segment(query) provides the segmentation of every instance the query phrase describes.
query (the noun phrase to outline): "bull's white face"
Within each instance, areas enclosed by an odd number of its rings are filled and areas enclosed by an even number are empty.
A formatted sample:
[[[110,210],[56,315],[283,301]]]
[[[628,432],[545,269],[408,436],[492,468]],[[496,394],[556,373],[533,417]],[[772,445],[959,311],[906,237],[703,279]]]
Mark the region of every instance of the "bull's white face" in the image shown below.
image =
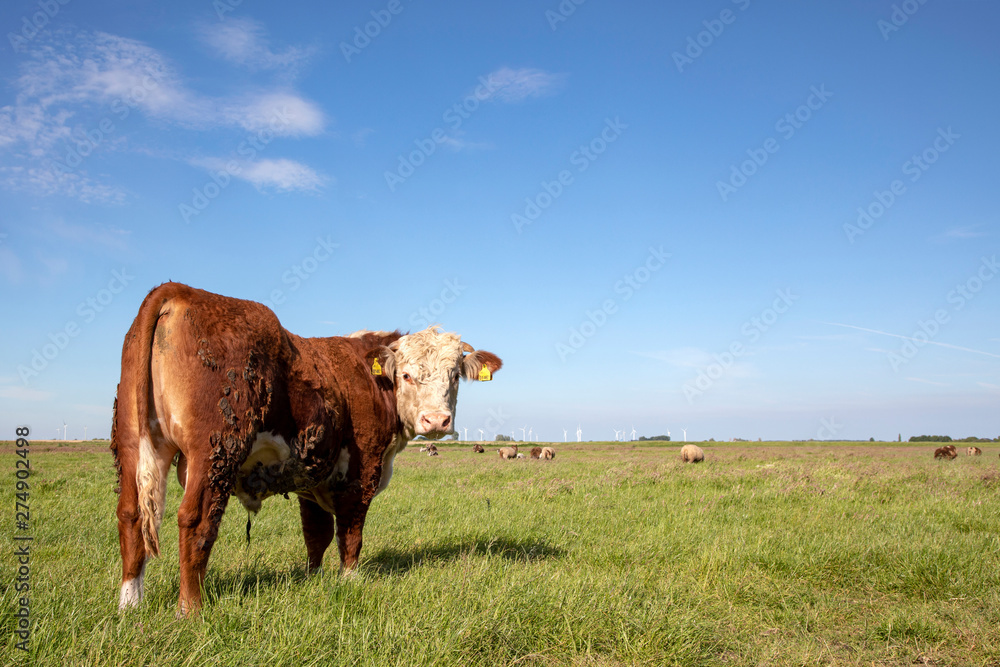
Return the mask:
[[[483,366],[487,367],[489,377],[500,368],[502,361],[490,352],[476,351],[453,333],[441,333],[434,326],[416,333],[405,335],[382,351],[381,358],[388,374],[395,386],[398,413],[408,438],[419,434],[431,439],[439,439],[454,432],[455,415],[459,378],[480,379]]]

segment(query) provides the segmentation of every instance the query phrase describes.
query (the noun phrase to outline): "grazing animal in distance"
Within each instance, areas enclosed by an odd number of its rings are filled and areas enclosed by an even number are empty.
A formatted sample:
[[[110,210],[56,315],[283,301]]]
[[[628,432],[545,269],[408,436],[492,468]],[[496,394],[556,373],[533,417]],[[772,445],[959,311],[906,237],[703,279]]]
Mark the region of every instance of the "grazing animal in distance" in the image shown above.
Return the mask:
[[[550,460],[554,459],[555,455],[554,449],[550,447],[543,447],[541,453],[541,457],[546,460]]]
[[[456,335],[431,328],[415,333],[357,332],[346,337],[302,338],[284,329],[273,312],[262,304],[213,294],[176,283],[164,283],[147,294],[123,344],[121,377],[113,409],[111,444],[120,488],[117,512],[122,569],[119,609],[137,606],[143,595],[143,580],[147,559],[160,554],[159,529],[163,517],[169,468],[176,454],[178,478],[185,490],[178,513],[180,570],[179,611],[183,616],[199,608],[207,565],[229,497],[234,494],[251,513],[272,495],[297,493],[309,570],[317,570],[329,545],[336,536],[342,573],[358,565],[365,519],[372,499],[389,485],[394,457],[418,434],[435,440],[452,432],[459,376],[474,380],[490,379],[503,363],[492,353],[475,350]]]
[[[704,461],[704,451],[698,445],[688,444],[681,447],[681,458],[684,463],[696,463]]]
[[[438,456],[440,455],[437,449],[433,449],[428,452],[428,456]]]
[[[979,447],[975,446],[970,446],[967,450],[967,456],[978,456],[982,455],[982,451]]]
[[[516,456],[517,459],[523,459],[525,458],[523,453],[517,453]]]
[[[484,453],[485,451],[484,447],[480,444],[476,444],[473,448],[473,452],[478,453]]]
[[[542,452],[542,448],[535,446],[530,451],[530,457],[533,459],[540,459]]]
[[[934,455],[934,459],[945,459],[952,460],[957,458],[957,452],[955,446],[945,446],[947,447],[942,447],[935,450]]]
[[[516,445],[511,447],[504,447],[497,450],[500,458],[504,460],[512,459],[516,458],[518,453]]]

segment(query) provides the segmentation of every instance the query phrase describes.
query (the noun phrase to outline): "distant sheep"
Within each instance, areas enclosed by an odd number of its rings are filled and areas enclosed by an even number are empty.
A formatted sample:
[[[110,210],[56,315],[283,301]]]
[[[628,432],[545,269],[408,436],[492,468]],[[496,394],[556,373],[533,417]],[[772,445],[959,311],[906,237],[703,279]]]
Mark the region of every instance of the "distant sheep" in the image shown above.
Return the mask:
[[[499,456],[502,460],[515,459],[518,453],[516,445],[513,447],[504,447],[497,450]]]
[[[934,459],[945,459],[952,460],[957,457],[957,449],[953,446],[945,446],[947,447],[942,447],[935,450],[934,455]]]
[[[484,453],[485,451],[484,447],[480,444],[476,444],[473,448],[473,452],[478,453]]]
[[[439,456],[439,452],[435,449],[428,451],[428,456]]]
[[[542,448],[536,446],[531,449],[530,454],[531,459],[540,459],[542,452]]]
[[[970,446],[967,450],[967,456],[978,456],[982,455],[982,450],[978,447],[974,446]]]
[[[525,458],[523,453],[517,453],[516,456],[517,459],[523,459]]]
[[[555,452],[553,448],[549,447],[543,447],[541,451],[541,457],[546,460],[552,460],[555,456]]]
[[[688,444],[681,447],[681,458],[684,463],[696,463],[704,461],[704,452],[698,445]]]

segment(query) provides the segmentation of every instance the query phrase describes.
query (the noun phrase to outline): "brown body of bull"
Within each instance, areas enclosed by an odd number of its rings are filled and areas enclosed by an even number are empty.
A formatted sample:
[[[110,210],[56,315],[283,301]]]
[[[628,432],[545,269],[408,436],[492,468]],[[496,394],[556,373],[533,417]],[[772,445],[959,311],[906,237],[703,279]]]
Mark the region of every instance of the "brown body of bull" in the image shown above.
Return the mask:
[[[260,304],[226,297],[168,282],[149,292],[126,336],[122,354],[122,372],[114,409],[111,443],[119,478],[118,524],[122,562],[121,609],[139,604],[146,559],[159,554],[158,530],[163,517],[167,474],[172,460],[178,454],[178,478],[185,489],[178,513],[180,564],[179,610],[183,614],[198,608],[207,564],[229,496],[235,493],[247,509],[256,513],[265,497],[296,492],[310,571],[320,567],[327,547],[336,536],[342,572],[356,566],[362,545],[362,532],[370,502],[390,481],[393,458],[416,433],[437,439],[450,429],[457,387],[456,369],[451,369],[451,407],[424,410],[414,397],[404,407],[400,385],[408,383],[411,392],[437,377],[419,377],[413,383],[404,371],[419,366],[400,350],[411,343],[398,333],[360,332],[349,337],[303,338],[284,330],[271,310]],[[493,354],[477,352],[452,334],[411,334],[412,345],[427,347],[434,336],[447,340],[448,360],[454,358],[464,378],[486,366],[494,373],[501,363]]]
[[[971,446],[967,448],[967,456],[978,456],[982,455],[982,449],[976,446]]]
[[[485,451],[484,447],[480,444],[476,444],[473,448],[473,452],[478,453],[484,453]]]
[[[541,457],[546,460],[550,460],[554,459],[555,455],[554,449],[550,447],[543,447],[541,453]]]
[[[957,451],[955,447],[951,445],[935,449],[934,456],[935,459],[945,459],[952,460],[957,457]]]

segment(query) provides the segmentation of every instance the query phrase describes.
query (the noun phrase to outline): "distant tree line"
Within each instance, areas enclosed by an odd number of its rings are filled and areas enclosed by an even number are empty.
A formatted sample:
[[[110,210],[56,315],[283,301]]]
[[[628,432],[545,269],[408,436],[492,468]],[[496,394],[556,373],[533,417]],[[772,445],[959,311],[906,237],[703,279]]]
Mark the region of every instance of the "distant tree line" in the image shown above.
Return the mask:
[[[934,435],[922,435],[920,436],[913,436],[909,438],[909,442],[993,442],[1000,441],[1000,437],[994,439],[984,438],[980,438],[972,436],[960,439],[953,440],[950,436]]]
[[[670,441],[671,437],[668,435],[659,435],[650,437],[640,436],[638,441]]]
[[[495,441],[499,441],[504,442],[509,441],[513,441],[513,437],[501,434],[497,434],[496,439]]]

